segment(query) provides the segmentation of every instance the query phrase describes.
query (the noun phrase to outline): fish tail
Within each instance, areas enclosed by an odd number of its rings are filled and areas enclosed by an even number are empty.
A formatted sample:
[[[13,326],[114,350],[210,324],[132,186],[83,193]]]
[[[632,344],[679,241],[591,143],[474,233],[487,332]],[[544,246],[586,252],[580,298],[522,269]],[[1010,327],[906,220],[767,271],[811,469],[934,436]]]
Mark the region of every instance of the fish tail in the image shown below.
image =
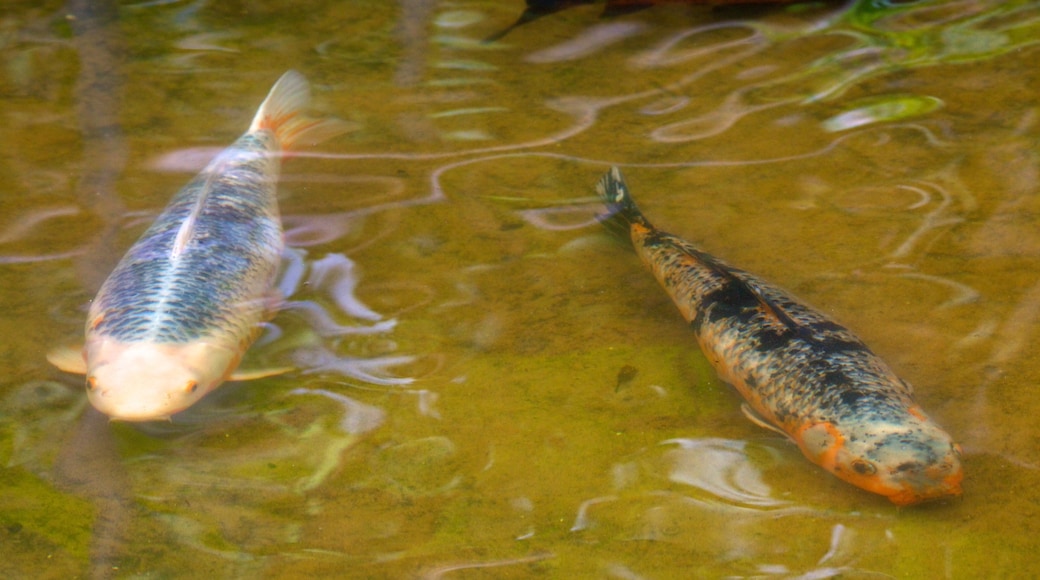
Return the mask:
[[[612,233],[623,239],[629,239],[632,224],[637,224],[649,229],[653,228],[635,203],[620,171],[617,167],[612,167],[600,180],[596,187],[597,192],[607,208],[607,213],[598,217],[599,221]]]
[[[289,70],[280,77],[258,109],[250,127],[250,132],[265,130],[273,132],[282,149],[286,151],[294,150],[301,144],[313,145],[349,131],[352,127],[341,120],[329,118],[319,119],[308,117],[301,112],[309,106],[311,96],[309,83],[303,75],[293,70]]]

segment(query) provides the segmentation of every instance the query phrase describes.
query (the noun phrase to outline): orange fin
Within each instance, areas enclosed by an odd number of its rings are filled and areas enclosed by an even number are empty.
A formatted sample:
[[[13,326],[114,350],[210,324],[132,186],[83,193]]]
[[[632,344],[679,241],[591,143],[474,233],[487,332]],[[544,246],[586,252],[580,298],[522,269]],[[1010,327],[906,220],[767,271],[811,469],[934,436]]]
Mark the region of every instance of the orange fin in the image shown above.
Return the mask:
[[[46,355],[48,362],[64,372],[85,375],[87,370],[82,347],[75,348],[71,346],[61,346],[50,350]]]
[[[791,437],[781,429],[765,420],[746,403],[742,403],[741,409],[746,418],[753,423],[761,427],[778,433],[787,438]]]
[[[285,374],[297,370],[293,367],[276,367],[272,368],[246,369],[238,369],[229,376],[228,381],[244,381],[255,380]]]
[[[352,125],[337,119],[317,119],[305,116],[302,111],[310,105],[310,85],[303,75],[293,70],[289,70],[277,81],[259,108],[250,127],[250,131],[269,130],[274,133],[282,149],[287,151],[295,149],[300,144],[314,145],[353,129]]]

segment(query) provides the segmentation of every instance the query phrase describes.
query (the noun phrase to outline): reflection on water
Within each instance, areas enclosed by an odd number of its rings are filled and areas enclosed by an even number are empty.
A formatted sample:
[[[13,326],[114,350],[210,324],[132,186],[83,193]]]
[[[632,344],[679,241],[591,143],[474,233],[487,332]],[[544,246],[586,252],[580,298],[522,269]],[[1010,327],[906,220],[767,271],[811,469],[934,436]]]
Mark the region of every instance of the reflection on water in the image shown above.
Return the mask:
[[[696,487],[719,499],[746,506],[765,507],[776,507],[788,503],[770,497],[770,488],[762,481],[760,472],[747,461],[746,442],[716,439],[696,440],[679,440],[667,440],[661,443],[678,445],[679,449],[668,452],[664,459],[673,465],[667,476],[671,481]]]
[[[607,541],[610,535],[620,532],[624,540],[692,546],[715,557],[716,565],[700,565],[701,572],[727,570],[726,562],[749,575],[807,578],[827,578],[841,575],[888,576],[857,565],[861,550],[882,548],[891,541],[891,518],[880,519],[881,530],[857,513],[846,515],[823,509],[798,506],[792,501],[778,498],[764,479],[764,472],[775,467],[782,455],[769,447],[753,446],[744,441],[709,438],[701,439],[673,439],[660,442],[671,449],[650,451],[634,460],[615,466],[615,485],[619,494],[595,498],[582,503],[571,530],[587,540]],[[795,559],[782,540],[785,531],[801,536],[804,553]],[[665,480],[681,485],[677,488],[658,487]],[[619,561],[606,569],[617,571],[625,568]]]
[[[155,575],[419,577],[935,577],[1035,575],[1033,522],[1040,472],[1032,417],[1039,411],[1031,353],[1040,304],[1037,223],[1040,162],[1035,86],[1040,2],[983,0],[819,3],[755,12],[673,4],[604,19],[598,6],[580,6],[526,23],[495,42],[483,41],[513,22],[523,2],[408,0],[392,3],[229,4],[206,1],[15,7],[0,19],[0,99],[4,104],[0,252],[4,382],[0,384],[0,450],[6,494],[0,509],[7,575]],[[170,425],[108,424],[86,411],[80,385],[57,382],[42,353],[81,334],[84,305],[113,263],[178,188],[241,128],[264,89],[288,67],[308,73],[319,109],[359,127],[339,140],[286,161],[280,200],[290,246],[280,287],[288,302],[243,363],[248,367],[293,366],[299,371],[255,382],[227,384]],[[715,377],[667,299],[632,256],[609,242],[596,225],[592,184],[608,165],[621,165],[661,225],[795,292],[855,330],[916,385],[921,403],[964,443],[967,478],[962,501],[899,511],[812,468],[793,446],[743,420],[736,396]]]

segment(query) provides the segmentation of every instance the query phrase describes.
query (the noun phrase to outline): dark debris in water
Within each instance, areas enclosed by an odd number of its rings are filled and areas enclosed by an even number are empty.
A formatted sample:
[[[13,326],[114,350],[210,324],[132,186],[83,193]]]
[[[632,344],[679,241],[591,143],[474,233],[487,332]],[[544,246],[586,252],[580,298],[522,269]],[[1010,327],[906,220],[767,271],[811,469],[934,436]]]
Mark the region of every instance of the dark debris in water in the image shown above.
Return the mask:
[[[619,369],[617,376],[617,380],[615,390],[615,392],[619,392],[622,388],[627,387],[638,374],[638,369],[631,365],[626,364]]]
[[[762,6],[799,3],[800,0],[606,0],[601,17],[606,18],[619,16],[646,9],[661,4],[688,4],[705,5],[715,8],[735,5],[750,6]],[[598,3],[600,0],[526,0],[527,7],[514,23],[502,30],[487,37],[483,42],[488,43],[499,40],[518,27],[548,15],[573,7]]]

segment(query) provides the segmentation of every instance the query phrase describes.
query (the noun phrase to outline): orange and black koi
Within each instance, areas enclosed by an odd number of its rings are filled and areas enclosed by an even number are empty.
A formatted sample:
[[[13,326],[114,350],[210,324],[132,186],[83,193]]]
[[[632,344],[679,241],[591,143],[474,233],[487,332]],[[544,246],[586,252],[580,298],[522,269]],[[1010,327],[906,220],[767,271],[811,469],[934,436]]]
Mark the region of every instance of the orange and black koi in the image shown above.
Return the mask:
[[[914,402],[911,388],[849,330],[776,287],[705,252],[685,240],[656,229],[637,208],[618,169],[613,167],[601,180],[596,189],[609,210],[603,224],[626,235],[692,327],[704,353],[724,380],[734,386],[746,400],[745,412],[754,422],[782,433],[796,443],[807,458],[847,482],[886,497],[899,506],[961,494],[962,471],[959,445]]]

